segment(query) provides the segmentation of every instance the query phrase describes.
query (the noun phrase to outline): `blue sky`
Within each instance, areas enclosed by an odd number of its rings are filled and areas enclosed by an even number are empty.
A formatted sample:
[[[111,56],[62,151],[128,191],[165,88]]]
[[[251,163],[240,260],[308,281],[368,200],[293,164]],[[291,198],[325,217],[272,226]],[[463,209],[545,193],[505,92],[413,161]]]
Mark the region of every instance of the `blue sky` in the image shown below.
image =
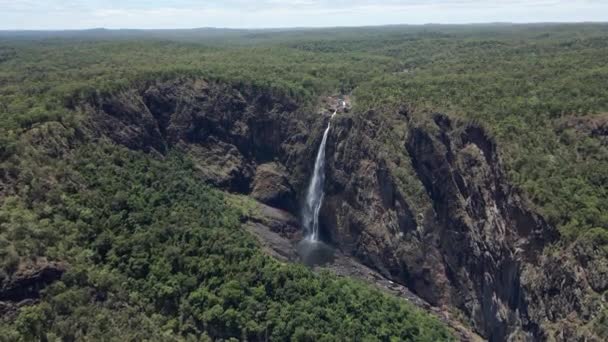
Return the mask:
[[[183,28],[206,27],[255,28],[274,27],[314,27],[401,24],[506,22],[555,22],[608,21],[608,0],[392,0],[209,0],[205,1],[183,0],[170,1],[148,0],[0,0],[0,29],[77,29],[103,27],[108,28]]]

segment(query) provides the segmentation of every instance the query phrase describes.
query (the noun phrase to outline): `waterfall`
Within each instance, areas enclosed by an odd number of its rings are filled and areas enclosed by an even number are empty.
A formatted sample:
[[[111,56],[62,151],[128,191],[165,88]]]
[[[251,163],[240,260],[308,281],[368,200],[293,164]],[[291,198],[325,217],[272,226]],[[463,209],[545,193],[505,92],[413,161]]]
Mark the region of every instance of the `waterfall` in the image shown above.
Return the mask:
[[[303,225],[306,230],[306,239],[313,241],[319,241],[319,212],[321,208],[324,196],[323,186],[324,186],[325,173],[324,169],[325,163],[325,147],[331,124],[331,119],[336,115],[337,111],[335,111],[332,115],[325,131],[316,157],[313,174],[309,185],[304,206],[302,211]]]

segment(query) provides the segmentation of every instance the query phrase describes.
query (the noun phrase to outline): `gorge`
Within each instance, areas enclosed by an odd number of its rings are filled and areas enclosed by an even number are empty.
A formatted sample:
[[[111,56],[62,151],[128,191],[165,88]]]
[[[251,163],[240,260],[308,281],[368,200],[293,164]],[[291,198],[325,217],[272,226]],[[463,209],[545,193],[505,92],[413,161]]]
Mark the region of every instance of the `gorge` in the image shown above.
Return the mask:
[[[603,341],[608,340],[608,176],[608,117],[606,24],[505,25],[491,25],[265,30],[106,31],[14,34],[0,31],[0,340],[299,341]]]
[[[334,248],[379,272],[383,277],[402,284],[433,306],[457,308],[471,319],[472,329],[491,341],[501,341],[511,335],[533,340],[544,334],[537,323],[542,314],[529,304],[536,284],[525,283],[521,275],[537,267],[541,248],[557,238],[557,232],[529,208],[516,189],[506,181],[495,142],[479,126],[453,121],[446,115],[435,113],[429,120],[409,111],[379,114],[373,111],[337,115],[326,126],[305,107],[300,108],[288,98],[274,97],[262,91],[230,88],[225,85],[201,80],[182,79],[150,84],[143,89],[128,91],[84,106],[91,112],[96,131],[132,148],[162,152],[168,148],[179,148],[189,154],[206,182],[238,193],[247,194],[267,205],[298,215],[298,197],[305,199],[302,228],[292,223],[280,223],[274,230],[292,240],[304,262],[310,265],[326,264],[334,259]],[[319,241],[319,226],[327,227],[326,243]],[[406,178],[398,170],[410,172]],[[316,160],[311,170],[309,160]]]

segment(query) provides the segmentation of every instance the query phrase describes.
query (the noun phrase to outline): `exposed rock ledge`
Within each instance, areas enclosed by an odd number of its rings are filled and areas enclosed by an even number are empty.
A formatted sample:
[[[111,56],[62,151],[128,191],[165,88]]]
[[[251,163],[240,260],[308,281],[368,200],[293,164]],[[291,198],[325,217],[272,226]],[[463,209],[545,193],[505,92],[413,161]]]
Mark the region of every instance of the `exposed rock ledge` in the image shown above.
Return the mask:
[[[53,282],[61,278],[66,269],[66,264],[59,262],[49,262],[44,258],[40,258],[35,260],[22,261],[15,272],[6,279],[0,279],[0,317],[5,318],[9,318],[16,314],[19,307],[33,304],[39,299],[41,290]]]
[[[321,266],[315,266],[314,270],[328,269],[340,276],[359,279],[393,295],[404,299],[422,309],[434,315],[450,327],[458,338],[462,341],[484,341],[481,337],[465,327],[457,320],[452,318],[449,312],[433,306],[414,294],[406,287],[388,279],[372,269],[360,263],[339,251],[335,251],[334,260]],[[297,219],[287,212],[259,203],[257,212],[245,220],[244,227],[257,238],[263,249],[266,253],[284,262],[301,262],[295,244],[301,238]]]

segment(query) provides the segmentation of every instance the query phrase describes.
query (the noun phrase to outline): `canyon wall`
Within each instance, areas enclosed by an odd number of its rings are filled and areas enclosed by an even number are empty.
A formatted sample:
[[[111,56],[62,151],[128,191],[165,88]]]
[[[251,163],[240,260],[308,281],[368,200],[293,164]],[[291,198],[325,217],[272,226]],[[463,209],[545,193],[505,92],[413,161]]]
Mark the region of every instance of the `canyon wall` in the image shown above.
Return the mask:
[[[321,212],[321,235],[328,242],[394,281],[402,284],[433,305],[462,313],[465,321],[485,338],[494,341],[512,340],[567,339],[567,335],[547,331],[543,326],[562,318],[556,312],[560,306],[568,310],[567,304],[556,300],[566,293],[578,293],[589,287],[588,282],[576,282],[569,288],[559,287],[560,271],[565,277],[571,269],[559,270],[555,260],[546,257],[542,250],[559,239],[558,232],[539,216],[521,193],[507,181],[497,144],[480,125],[461,122],[442,114],[422,114],[403,109],[397,112],[340,112],[334,119],[327,143],[326,197]],[[253,87],[241,87],[196,79],[180,79],[150,84],[84,103],[79,109],[91,114],[88,129],[95,139],[108,139],[131,148],[162,155],[174,149],[186,152],[199,170],[202,181],[229,191],[250,196],[270,206],[298,214],[319,143],[332,109],[298,104],[288,97]],[[296,240],[299,232],[289,231],[284,234]],[[570,310],[578,314],[584,307],[579,306]],[[602,288],[604,277],[596,281]],[[552,265],[547,272],[537,271]]]

